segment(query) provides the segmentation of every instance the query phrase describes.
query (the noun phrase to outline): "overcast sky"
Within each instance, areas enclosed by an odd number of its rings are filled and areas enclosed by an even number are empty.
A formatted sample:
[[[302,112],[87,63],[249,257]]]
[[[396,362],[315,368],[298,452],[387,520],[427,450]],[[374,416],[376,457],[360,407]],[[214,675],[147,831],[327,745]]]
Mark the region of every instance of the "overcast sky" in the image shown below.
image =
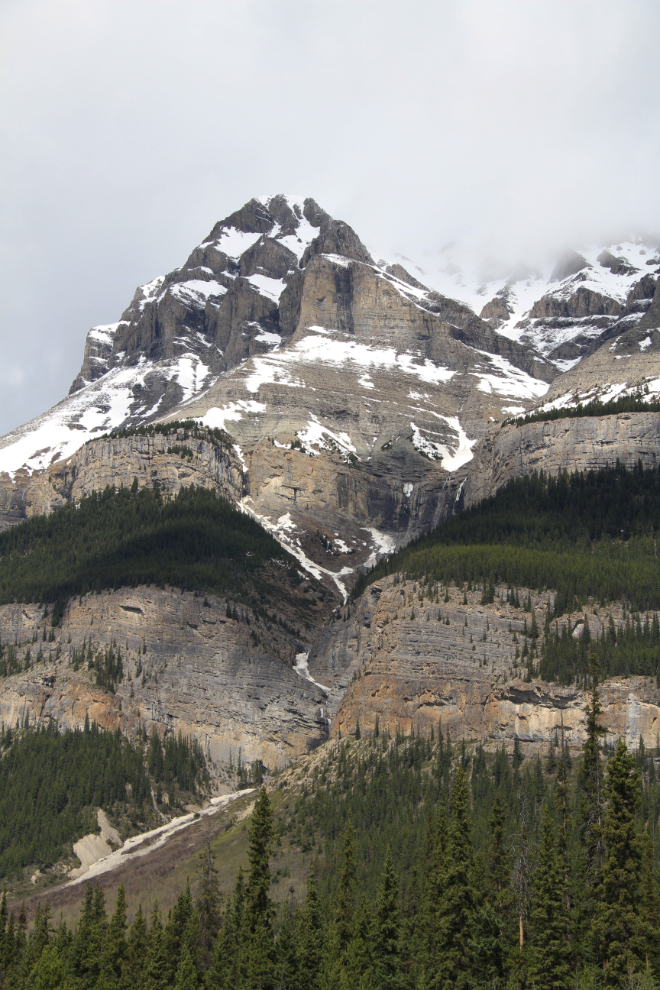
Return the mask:
[[[549,0],[473,0],[326,0],[70,0],[0,0],[0,289],[0,435],[45,410],[64,396],[80,365],[88,327],[117,320],[138,285],[179,265],[215,223],[253,196],[282,191],[314,196],[331,214],[350,223],[373,249],[422,256],[456,240],[503,259],[532,259],[561,245],[660,229],[660,61],[657,56],[660,16],[659,0]]]

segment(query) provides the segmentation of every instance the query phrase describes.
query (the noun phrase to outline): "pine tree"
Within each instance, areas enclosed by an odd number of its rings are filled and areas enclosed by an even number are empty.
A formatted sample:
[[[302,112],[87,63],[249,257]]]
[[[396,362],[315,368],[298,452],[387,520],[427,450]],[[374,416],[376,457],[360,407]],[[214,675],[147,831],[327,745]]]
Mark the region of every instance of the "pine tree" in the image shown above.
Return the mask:
[[[644,968],[648,950],[648,928],[639,913],[641,854],[640,842],[636,833],[634,817],[640,801],[640,775],[624,742],[620,738],[615,753],[608,762],[607,794],[608,804],[603,826],[603,836],[606,853],[604,860],[598,900],[592,930],[598,956],[604,967],[606,985],[617,986],[627,975],[629,970],[639,971]]]
[[[375,913],[373,921],[371,939],[371,949],[374,969],[373,984],[376,990],[396,990],[404,986],[399,939],[399,919],[398,886],[390,850],[388,846],[383,872],[378,889]]]
[[[537,855],[537,866],[534,878],[534,899],[530,919],[530,939],[532,947],[532,975],[535,986],[540,990],[566,990],[570,983],[569,953],[564,886],[563,866],[561,858],[557,853],[553,825],[549,810],[546,805],[542,822],[542,836]]]

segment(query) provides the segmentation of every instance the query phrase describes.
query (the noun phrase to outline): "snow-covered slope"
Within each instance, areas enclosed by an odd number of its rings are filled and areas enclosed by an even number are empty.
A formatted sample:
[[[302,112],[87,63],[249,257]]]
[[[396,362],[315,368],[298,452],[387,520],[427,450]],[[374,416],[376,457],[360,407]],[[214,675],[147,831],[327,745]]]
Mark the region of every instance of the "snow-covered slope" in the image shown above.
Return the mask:
[[[185,409],[223,380],[228,391],[237,386],[241,394],[222,406],[228,422],[259,406],[255,398],[264,384],[304,381],[303,369],[359,370],[354,393],[372,407],[378,402],[370,372],[378,368],[381,381],[394,376],[409,383],[408,392],[427,398],[413,399],[402,429],[389,432],[409,434],[413,447],[432,460],[442,457],[446,468],[462,463],[470,447],[454,401],[445,412],[443,435],[418,425],[419,403],[437,404],[436,390],[460,378],[478,394],[495,397],[497,409],[489,399],[487,422],[540,398],[551,376],[531,347],[510,346],[467,308],[428,289],[398,265],[376,264],[349,226],[331,218],[312,199],[281,195],[256,199],[215,226],[181,268],[141,286],[117,323],[92,328],[87,335],[83,364],[68,397],[47,413],[0,439],[0,473],[37,472],[72,455],[87,440],[121,426],[138,425]],[[318,328],[300,316],[306,275],[317,260],[324,259],[332,273],[331,296],[367,319],[358,338],[341,312]],[[455,339],[470,347],[469,357],[453,369],[421,344],[410,327],[415,323],[452,326]],[[312,450],[308,436],[345,434],[333,421],[316,426],[309,414],[300,441]],[[395,327],[379,309],[378,297],[398,300],[405,313]]]
[[[660,247],[656,241],[626,240],[613,244],[587,245],[578,252],[572,251],[542,269],[521,265],[511,272],[493,264],[476,264],[456,246],[452,246],[436,258],[427,258],[420,265],[406,260],[414,274],[441,293],[462,300],[503,335],[540,352],[562,372],[574,367],[602,336],[636,326],[650,306],[660,265]]]

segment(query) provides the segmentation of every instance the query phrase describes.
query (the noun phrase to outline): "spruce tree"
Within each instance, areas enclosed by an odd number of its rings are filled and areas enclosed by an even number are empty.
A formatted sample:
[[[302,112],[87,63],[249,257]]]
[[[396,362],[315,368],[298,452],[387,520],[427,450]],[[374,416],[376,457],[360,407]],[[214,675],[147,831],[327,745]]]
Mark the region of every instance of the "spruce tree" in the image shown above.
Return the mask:
[[[570,983],[569,952],[562,858],[557,852],[553,823],[547,805],[543,813],[541,841],[537,853],[537,865],[534,877],[534,897],[530,920],[530,939],[532,947],[532,976],[534,984],[540,990],[566,990]]]
[[[340,951],[345,951],[351,936],[354,902],[354,891],[357,873],[353,850],[353,831],[352,818],[349,812],[342,838],[342,848],[341,852],[342,864],[335,901],[334,919]]]
[[[103,954],[101,965],[103,983],[107,987],[118,987],[121,981],[122,969],[127,951],[126,934],[126,901],[124,887],[120,884],[117,895],[117,900],[115,910],[108,926],[103,948]]]
[[[318,895],[314,870],[312,869],[308,878],[306,902],[300,918],[298,929],[298,984],[301,990],[315,990],[321,965],[323,946],[321,907]]]
[[[629,971],[640,971],[644,969],[648,951],[649,930],[639,911],[641,852],[640,842],[636,832],[634,816],[639,804],[641,784],[639,772],[624,742],[620,739],[607,768],[607,792],[608,804],[603,826],[605,853],[598,900],[592,926],[597,956],[604,969],[605,982],[609,986],[619,985],[626,977]]]
[[[284,916],[276,943],[274,983],[277,988],[294,988],[302,987],[298,950],[298,938],[292,922],[292,913],[288,903],[284,909]],[[318,982],[314,982],[312,986],[316,987]]]
[[[142,987],[146,972],[149,942],[146,922],[141,905],[139,905],[128,935],[125,960],[122,969],[121,990],[131,990]]]
[[[591,685],[590,693],[585,712],[586,739],[583,748],[583,760],[578,782],[580,794],[579,805],[580,829],[585,858],[585,871],[584,882],[593,892],[600,882],[600,875],[603,865],[603,787],[600,754],[600,740],[606,731],[601,725],[602,707],[598,690],[599,678],[599,671],[596,658],[592,657],[590,669]]]
[[[653,844],[648,829],[643,834],[641,842],[642,854],[642,864],[640,898],[640,910],[642,919],[648,928],[649,937],[649,948],[648,961],[654,971],[656,978],[660,975],[660,951],[658,945],[658,933],[660,929],[660,902],[658,884],[658,873],[654,859]]]
[[[388,846],[383,872],[378,889],[375,913],[372,926],[371,941],[371,950],[373,961],[373,984],[376,990],[398,990],[404,986],[399,939],[399,919],[398,886],[390,850]]]
[[[269,930],[274,911],[274,907],[269,895],[271,883],[270,863],[270,854],[273,832],[273,820],[272,811],[266,788],[262,787],[255,803],[249,835],[249,845],[248,856],[250,867],[247,894],[249,909],[251,930],[256,931],[258,923],[263,922]]]
[[[421,985],[433,986],[435,976],[439,971],[439,954],[441,946],[441,914],[444,901],[447,879],[447,821],[444,807],[442,804],[438,811],[435,830],[435,844],[430,869],[426,881],[420,919],[415,931],[415,949],[416,967]]]
[[[168,978],[170,983],[174,982],[178,970],[185,933],[193,912],[193,903],[189,880],[187,880],[186,887],[168,913],[168,917],[164,932],[164,949],[168,964]]]
[[[67,973],[65,965],[55,945],[50,945],[45,947],[29,976],[29,985],[32,990],[63,990],[67,985]]]
[[[455,777],[452,795],[452,811],[448,833],[446,877],[445,890],[439,913],[439,963],[437,976],[443,985],[448,983],[458,990],[469,985],[471,976],[469,947],[472,935],[471,928],[474,897],[471,882],[472,849],[470,837],[471,825],[467,782],[463,768],[460,764]]]
[[[198,981],[197,972],[188,947],[184,946],[181,955],[179,964],[177,970],[174,985],[175,990],[198,990]]]
[[[221,923],[221,895],[219,886],[218,871],[215,865],[215,857],[209,844],[200,855],[201,864],[200,879],[196,908],[198,913],[201,930],[201,939],[202,961],[205,968],[209,968],[214,945],[217,938]]]
[[[241,951],[240,941],[243,930],[243,920],[245,901],[245,892],[242,868],[239,869],[233,893],[227,905],[222,928],[214,948],[211,967],[207,975],[207,987],[211,990],[221,990],[238,986]]]
[[[154,905],[152,919],[149,931],[149,951],[145,984],[146,990],[166,990],[170,987],[169,976],[170,967],[165,945],[165,935],[158,905]]]
[[[329,968],[322,974],[326,978],[320,985],[329,988],[339,987],[339,990],[374,990],[374,973],[373,954],[371,950],[371,940],[372,918],[365,899],[361,898],[354,912],[352,933],[347,948],[341,959],[341,967]]]
[[[480,984],[488,986],[500,985],[504,981],[507,949],[512,924],[513,892],[511,885],[511,864],[505,836],[505,808],[497,791],[489,824],[491,836],[483,872],[478,879],[476,871],[473,875],[473,885],[482,891],[474,910],[470,948]]]

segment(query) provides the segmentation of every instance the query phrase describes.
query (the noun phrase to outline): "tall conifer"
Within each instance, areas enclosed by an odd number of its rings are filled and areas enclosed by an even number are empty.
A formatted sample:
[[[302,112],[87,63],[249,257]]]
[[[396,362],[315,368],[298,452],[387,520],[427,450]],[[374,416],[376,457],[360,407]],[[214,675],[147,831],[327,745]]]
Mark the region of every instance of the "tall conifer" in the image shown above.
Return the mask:
[[[641,856],[640,842],[636,833],[634,816],[640,801],[640,774],[624,742],[620,738],[615,753],[609,761],[607,771],[607,790],[608,804],[603,826],[605,853],[598,900],[592,927],[598,958],[603,965],[605,982],[610,986],[616,986],[623,982],[631,970],[640,971],[644,968],[648,952],[648,928],[640,914],[639,907]]]
[[[567,915],[564,894],[564,875],[562,859],[556,848],[553,823],[547,805],[543,815],[541,840],[537,855],[537,866],[534,877],[534,897],[530,920],[530,929],[532,949],[532,974],[534,985],[540,990],[566,990],[570,983],[569,948],[567,937]]]
[[[372,926],[371,946],[374,974],[374,987],[378,990],[399,990],[403,985],[403,980],[399,936],[399,919],[398,886],[390,850],[388,847],[383,871],[378,889],[375,913]]]

